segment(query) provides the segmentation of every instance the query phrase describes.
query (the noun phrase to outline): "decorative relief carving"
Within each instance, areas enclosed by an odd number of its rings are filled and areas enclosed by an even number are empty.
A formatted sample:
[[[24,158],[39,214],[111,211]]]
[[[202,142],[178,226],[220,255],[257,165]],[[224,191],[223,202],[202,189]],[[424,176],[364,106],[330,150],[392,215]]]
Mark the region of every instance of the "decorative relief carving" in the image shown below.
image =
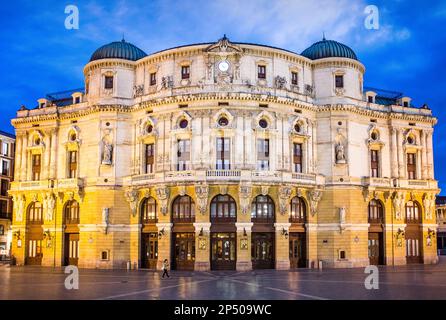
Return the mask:
[[[400,220],[402,219],[404,210],[405,208],[405,193],[401,191],[397,191],[399,192],[395,192],[392,201],[395,217],[395,219]]]
[[[23,217],[25,210],[25,206],[26,202],[25,197],[23,194],[19,194],[19,195],[13,197],[15,212],[15,219],[18,223],[19,222],[23,221]]]
[[[170,194],[170,189],[166,186],[160,185],[155,187],[155,190],[158,201],[160,204],[160,210],[163,215],[166,215],[168,210],[168,202]]]
[[[43,210],[45,218],[45,220],[50,221],[52,221],[54,216],[55,210],[56,201],[54,196],[53,193],[47,193],[42,196],[43,200]]]
[[[433,218],[433,214],[435,211],[435,194],[426,193],[424,196],[423,202],[425,214],[425,219],[430,220]]]
[[[138,196],[139,194],[138,190],[130,188],[125,191],[125,195],[126,199],[129,203],[131,211],[133,216],[136,216],[137,208]]]
[[[252,186],[250,185],[244,184],[240,184],[239,189],[239,195],[240,207],[242,214],[245,214],[249,212],[249,210],[251,202]]]
[[[274,80],[274,82],[275,88],[280,89],[285,89],[286,84],[287,82],[285,78],[286,77],[276,76]]]
[[[344,229],[345,231],[346,215],[346,208],[344,207],[340,207],[339,210],[339,223],[340,233],[343,233]]]
[[[163,76],[161,80],[161,89],[166,89],[173,88],[173,80],[172,76]]]
[[[307,191],[308,197],[310,204],[310,211],[312,216],[314,216],[317,212],[317,210],[318,204],[322,197],[322,190],[316,189],[311,190]]]
[[[291,196],[292,190],[293,189],[289,186],[282,186],[280,187],[279,188],[279,210],[282,215],[285,215],[287,212],[288,204]]]
[[[199,185],[195,185],[195,191],[197,198],[197,207],[198,211],[202,214],[205,214],[206,212],[208,200],[209,190],[209,186],[206,184],[201,184]]]
[[[133,97],[136,98],[134,97],[139,97],[144,95],[144,85],[142,84],[140,85],[135,85],[133,88]]]

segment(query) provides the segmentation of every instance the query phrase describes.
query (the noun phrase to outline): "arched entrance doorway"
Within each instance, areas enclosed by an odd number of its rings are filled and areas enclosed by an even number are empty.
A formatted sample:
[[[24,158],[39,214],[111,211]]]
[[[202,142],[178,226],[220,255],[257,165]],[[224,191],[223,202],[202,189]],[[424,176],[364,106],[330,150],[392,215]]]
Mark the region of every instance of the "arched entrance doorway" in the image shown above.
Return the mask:
[[[289,222],[291,223],[289,235],[289,248],[290,268],[303,268],[307,267],[307,250],[306,231],[305,227],[306,219],[306,206],[304,201],[301,197],[297,197],[292,198],[290,204]]]
[[[195,258],[195,229],[193,225],[195,221],[195,204],[191,197],[187,195],[179,196],[175,198],[172,204],[172,220],[173,224],[172,243],[172,268],[178,270],[194,270]]]
[[[405,209],[405,220],[406,226],[405,230],[406,250],[406,264],[423,263],[422,242],[422,230],[420,225],[421,221],[421,214],[420,205],[415,201],[407,201]]]
[[[251,216],[251,222],[253,222],[251,237],[251,256],[253,269],[270,269],[274,268],[275,258],[275,230],[274,226],[275,216],[275,206],[273,201],[269,196],[259,195],[252,201]]]
[[[43,254],[42,250],[43,230],[42,226],[43,224],[43,215],[42,204],[39,202],[34,202],[29,205],[27,212],[27,232],[26,255],[25,264],[30,265],[41,265],[42,263]]]
[[[230,195],[216,195],[212,200],[210,205],[211,223],[211,269],[216,270],[235,270],[236,266],[236,229],[235,225],[236,219],[236,202]]]
[[[157,221],[157,209],[156,200],[151,197],[145,197],[141,203],[140,210],[141,226],[141,268],[156,269],[157,265],[158,255],[158,234],[156,225]]]
[[[373,199],[369,202],[368,209],[368,221],[369,225],[368,242],[368,251],[369,261],[370,265],[381,265],[385,264],[384,253],[384,234],[383,230],[384,220],[384,207],[382,203],[378,200]]]
[[[79,203],[75,200],[70,200],[65,204],[64,209],[64,244],[63,248],[64,252],[64,260],[63,262],[65,266],[72,265],[78,266],[79,254]]]

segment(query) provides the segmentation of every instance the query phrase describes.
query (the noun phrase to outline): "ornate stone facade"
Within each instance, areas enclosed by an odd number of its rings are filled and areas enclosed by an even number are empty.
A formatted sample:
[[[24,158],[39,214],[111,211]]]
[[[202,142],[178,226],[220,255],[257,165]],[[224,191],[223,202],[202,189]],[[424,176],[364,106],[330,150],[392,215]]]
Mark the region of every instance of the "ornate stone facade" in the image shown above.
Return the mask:
[[[433,204],[438,190],[433,171],[432,133],[436,120],[428,109],[401,105],[398,100],[388,106],[369,101],[361,86],[365,67],[358,60],[335,57],[314,60],[283,50],[260,45],[231,43],[225,36],[216,43],[192,45],[165,50],[134,61],[121,59],[97,59],[85,65],[86,93],[73,93],[73,105],[58,106],[56,101],[32,110],[20,109],[12,122],[17,132],[16,179],[10,192],[14,199],[13,252],[19,264],[57,265],[74,263],[87,268],[124,268],[129,260],[132,266],[157,268],[166,257],[174,267],[201,270],[220,268],[248,269],[266,267],[316,267],[321,260],[327,267],[359,267],[370,263],[403,264],[415,261],[429,263],[437,262],[436,244],[429,241],[429,233],[435,224]],[[340,74],[343,78],[343,89],[336,87]],[[414,261],[411,249],[418,254]]]

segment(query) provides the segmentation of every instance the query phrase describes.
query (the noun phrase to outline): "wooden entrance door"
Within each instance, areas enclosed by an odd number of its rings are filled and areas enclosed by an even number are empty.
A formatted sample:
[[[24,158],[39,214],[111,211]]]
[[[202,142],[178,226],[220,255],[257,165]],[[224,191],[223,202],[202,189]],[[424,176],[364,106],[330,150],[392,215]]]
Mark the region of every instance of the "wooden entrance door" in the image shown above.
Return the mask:
[[[422,242],[421,233],[418,227],[413,227],[411,226],[406,228],[405,234],[406,244],[406,264],[415,264],[423,262],[422,255]]]
[[[289,238],[289,244],[290,256],[289,254],[290,262],[290,268],[304,268],[307,266],[306,259],[306,233],[301,232],[299,233],[290,233]]]
[[[195,256],[195,233],[173,233],[173,252],[174,256],[172,260],[173,262],[173,268],[177,270],[194,270]]]
[[[141,264],[142,268],[156,269],[157,265],[158,255],[158,233],[142,233],[141,238],[142,243],[141,244]]]
[[[42,253],[42,240],[40,239],[30,239],[29,241],[28,239],[27,249],[27,253],[26,264],[29,265],[41,265],[42,261],[43,254]]]
[[[64,265],[72,265],[76,266],[78,265],[79,255],[79,233],[66,233],[65,235],[64,250]]]
[[[383,234],[378,232],[369,232],[368,243],[368,252],[370,265],[380,265],[384,264],[383,239]]]
[[[256,232],[252,234],[252,244],[251,248],[252,260],[252,265],[253,269],[273,269],[275,256],[274,251],[274,233],[260,233]]]
[[[211,269],[216,270],[236,270],[236,238],[235,233],[211,233]]]

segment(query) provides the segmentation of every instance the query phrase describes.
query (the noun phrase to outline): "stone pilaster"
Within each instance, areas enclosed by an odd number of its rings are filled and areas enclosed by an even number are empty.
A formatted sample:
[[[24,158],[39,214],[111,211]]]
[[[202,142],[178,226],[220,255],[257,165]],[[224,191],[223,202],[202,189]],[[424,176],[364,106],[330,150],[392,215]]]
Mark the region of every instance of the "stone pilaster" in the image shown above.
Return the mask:
[[[195,260],[194,271],[210,271],[210,230],[211,222],[200,222],[193,224],[195,228]]]
[[[247,271],[252,270],[251,251],[251,232],[253,223],[249,222],[236,222],[237,234],[237,254],[236,271]]]
[[[275,231],[275,268],[279,270],[286,270],[290,269],[289,250],[289,229],[292,223],[274,223]]]

